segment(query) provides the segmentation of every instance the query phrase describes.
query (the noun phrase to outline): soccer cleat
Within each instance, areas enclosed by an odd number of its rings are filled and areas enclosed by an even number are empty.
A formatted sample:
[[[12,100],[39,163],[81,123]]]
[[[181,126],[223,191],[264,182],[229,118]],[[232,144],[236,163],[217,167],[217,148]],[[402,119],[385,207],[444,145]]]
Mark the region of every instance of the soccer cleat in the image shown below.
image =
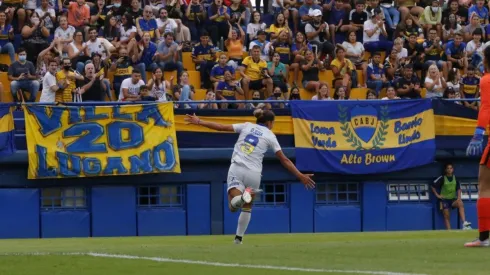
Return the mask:
[[[461,229],[466,230],[470,230],[472,229],[471,224],[471,222],[469,222],[465,221],[463,224],[463,228]]]
[[[243,193],[242,196],[242,200],[246,203],[248,204],[249,203],[252,201],[252,196],[251,196],[253,192],[252,188],[248,187],[247,187]]]
[[[236,236],[234,240],[234,244],[242,244],[242,237]]]
[[[487,238],[487,240],[481,241],[478,239],[475,240],[471,242],[468,242],[463,245],[466,247],[486,247],[490,246],[490,242]]]

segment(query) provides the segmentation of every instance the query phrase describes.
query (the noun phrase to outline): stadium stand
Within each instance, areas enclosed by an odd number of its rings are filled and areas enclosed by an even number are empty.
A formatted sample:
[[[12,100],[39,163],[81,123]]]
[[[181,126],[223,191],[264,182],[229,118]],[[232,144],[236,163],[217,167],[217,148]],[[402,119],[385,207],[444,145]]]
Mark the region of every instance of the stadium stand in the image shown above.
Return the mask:
[[[32,0],[21,2],[14,0],[4,0],[0,7],[0,81],[3,85],[0,101],[7,102],[30,99],[27,94],[19,95],[12,92],[12,82],[38,81],[40,89],[36,96],[36,102],[72,101],[79,92],[83,101],[113,100],[132,101],[191,101],[215,98],[219,100],[252,99],[254,93],[259,92],[261,99],[292,100],[290,90],[299,88],[301,99],[338,99],[337,90],[347,90],[345,99],[363,99],[370,98],[387,99],[433,97],[479,98],[478,80],[482,72],[482,52],[489,42],[488,8],[483,0],[461,4],[456,0],[444,1],[419,1],[415,7],[410,1],[372,0],[339,0],[269,1],[266,14],[254,9],[250,1],[218,0],[127,1],[121,4],[121,0],[72,1]],[[129,86],[122,81],[131,77],[134,68],[142,72],[140,83],[135,77]],[[271,77],[274,87],[280,87],[282,94],[273,94],[266,84]],[[236,104],[221,104],[218,108],[243,108],[247,106]],[[146,94],[140,94],[139,87],[143,83],[150,88]],[[29,61],[35,66],[35,75],[28,74]],[[54,60],[58,66],[53,72],[49,70],[50,60]],[[26,51],[26,61],[19,59],[19,49]],[[70,60],[71,67],[62,66],[65,59]],[[232,78],[224,78],[225,71],[231,71]],[[185,104],[182,108],[197,108],[200,106]],[[259,56],[253,56],[253,48],[259,49]],[[477,104],[461,103],[476,109]],[[210,89],[216,94],[207,98]],[[395,92],[386,93],[392,86]],[[27,92],[21,84],[21,92]]]

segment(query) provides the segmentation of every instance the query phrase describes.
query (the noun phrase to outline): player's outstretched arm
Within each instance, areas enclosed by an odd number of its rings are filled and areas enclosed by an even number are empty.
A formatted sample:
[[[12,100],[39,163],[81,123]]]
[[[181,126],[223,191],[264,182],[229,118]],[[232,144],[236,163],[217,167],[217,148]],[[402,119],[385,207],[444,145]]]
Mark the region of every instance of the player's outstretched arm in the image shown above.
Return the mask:
[[[218,131],[223,131],[234,132],[233,126],[232,125],[228,125],[211,122],[204,121],[202,120],[194,114],[192,115],[187,114],[185,119],[184,119],[188,124],[192,124],[204,126],[204,127]]]
[[[315,183],[311,177],[313,177],[313,174],[304,174],[300,172],[290,160],[286,157],[282,151],[283,150],[280,150],[276,152],[276,156],[280,161],[283,166],[291,173],[295,176],[304,184],[307,189],[311,189],[315,188]]]

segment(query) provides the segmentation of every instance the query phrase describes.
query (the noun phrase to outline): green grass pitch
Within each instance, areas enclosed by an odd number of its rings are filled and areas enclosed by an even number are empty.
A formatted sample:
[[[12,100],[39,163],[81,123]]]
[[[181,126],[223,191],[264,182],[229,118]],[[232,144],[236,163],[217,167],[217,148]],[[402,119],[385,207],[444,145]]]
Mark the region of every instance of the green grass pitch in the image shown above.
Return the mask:
[[[208,236],[105,238],[0,240],[0,275],[123,275],[127,274],[156,275],[193,274],[201,275],[300,274],[336,274],[411,275],[416,274],[439,275],[490,275],[488,263],[490,248],[464,248],[463,243],[477,237],[477,231],[420,231],[418,232],[405,232],[305,234],[249,235],[245,236],[243,245],[233,245],[233,236]],[[176,260],[183,260],[183,262],[171,262]],[[233,267],[229,264],[243,265]]]

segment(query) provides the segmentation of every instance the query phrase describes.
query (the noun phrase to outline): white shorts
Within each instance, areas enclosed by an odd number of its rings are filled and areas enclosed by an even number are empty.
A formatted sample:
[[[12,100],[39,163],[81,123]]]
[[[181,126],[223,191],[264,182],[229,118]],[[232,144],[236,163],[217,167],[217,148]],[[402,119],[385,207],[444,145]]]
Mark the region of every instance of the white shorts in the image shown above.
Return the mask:
[[[227,180],[227,193],[231,189],[236,188],[243,193],[245,188],[249,187],[257,191],[260,187],[262,173],[251,171],[247,168],[237,164],[232,163],[229,169]]]

